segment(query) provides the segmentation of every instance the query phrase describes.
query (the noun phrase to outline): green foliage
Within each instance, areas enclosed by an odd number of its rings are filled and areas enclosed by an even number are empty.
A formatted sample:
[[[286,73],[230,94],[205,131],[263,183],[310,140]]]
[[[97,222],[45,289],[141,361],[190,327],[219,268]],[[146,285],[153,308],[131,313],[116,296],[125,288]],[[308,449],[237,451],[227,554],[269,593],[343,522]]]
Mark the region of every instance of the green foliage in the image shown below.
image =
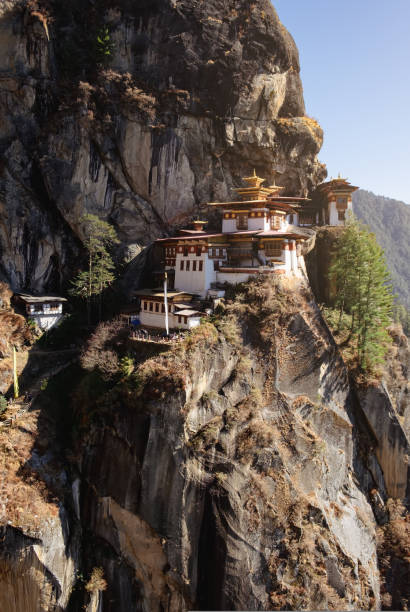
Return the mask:
[[[397,299],[393,306],[393,318],[395,322],[401,324],[404,332],[408,336],[410,336],[410,310],[406,309]]]
[[[97,57],[102,64],[107,65],[111,59],[115,46],[112,40],[109,27],[105,25],[106,26],[101,27],[97,35],[96,45]]]
[[[126,355],[120,359],[120,370],[122,377],[127,378],[131,375],[134,369],[134,362],[133,358],[129,355]]]
[[[353,196],[353,203],[354,211],[358,218],[364,221],[376,236],[377,241],[384,251],[388,267],[391,273],[393,288],[399,299],[406,309],[410,309],[410,242],[409,238],[410,232],[410,206],[402,202],[373,194],[364,190],[359,190]]]
[[[80,298],[86,300],[89,317],[90,320],[92,303],[98,300],[99,314],[101,319],[102,295],[104,291],[115,279],[114,269],[115,267],[109,251],[115,244],[119,242],[114,229],[110,224],[100,219],[94,215],[88,214],[81,218],[85,246],[88,252],[88,267],[77,275],[72,282],[71,294]]]
[[[2,416],[5,412],[7,408],[7,400],[4,395],[0,394],[0,416]]]
[[[37,328],[36,322],[32,318],[28,318],[26,322],[28,327],[31,331],[35,331]]]
[[[352,216],[348,221],[345,229],[338,240],[334,253],[329,275],[335,292],[334,304],[339,313],[338,330],[340,330],[345,312],[351,315],[351,323],[350,334],[355,340],[358,363],[363,371],[372,370],[382,362],[390,341],[387,329],[391,321],[393,298],[383,252],[372,233]]]

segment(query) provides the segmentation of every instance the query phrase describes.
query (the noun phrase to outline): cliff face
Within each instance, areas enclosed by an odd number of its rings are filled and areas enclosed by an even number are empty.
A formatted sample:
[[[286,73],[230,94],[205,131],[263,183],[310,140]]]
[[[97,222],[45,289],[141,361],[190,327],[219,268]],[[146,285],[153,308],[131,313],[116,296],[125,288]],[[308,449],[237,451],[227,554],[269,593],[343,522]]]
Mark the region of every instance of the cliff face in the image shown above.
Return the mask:
[[[16,288],[55,289],[73,272],[73,262],[82,248],[79,218],[88,211],[114,223],[122,242],[120,255],[132,256],[148,243],[190,217],[203,202],[229,197],[231,188],[253,167],[270,182],[276,169],[283,174],[287,192],[303,193],[324,177],[325,171],[315,158],[322,141],[321,127],[305,117],[297,49],[268,0],[254,2],[213,0],[209,2],[163,0],[140,4],[122,0],[99,3],[72,3],[68,6],[51,1],[47,2],[3,2],[0,17],[0,143],[3,162],[0,171],[0,274]],[[103,68],[97,37],[106,25],[109,31],[108,60]]]
[[[382,507],[385,496],[383,476],[367,435],[363,433],[344,365],[306,286],[279,287],[261,283],[252,286],[218,324],[219,332],[210,324],[199,330],[186,347],[145,362],[133,377],[98,405],[98,417],[87,434],[79,467],[81,521],[89,534],[83,555],[88,572],[95,565],[103,565],[108,588],[101,596],[104,610],[282,609],[286,606],[303,609],[376,609],[380,600],[375,537],[376,525],[369,502],[375,495]]]
[[[337,348],[305,281],[264,279],[237,289],[224,314],[198,328],[185,341],[149,358],[144,343],[132,341],[121,349],[133,358],[135,368],[110,383],[73,365],[50,382],[28,413],[15,406],[16,415],[10,427],[0,427],[0,452],[4,459],[0,492],[0,521],[4,545],[0,557],[0,608],[33,611],[41,611],[81,609],[118,612],[202,609],[378,609],[380,592],[379,563],[383,572],[383,601],[387,610],[389,598],[404,609],[407,600],[406,519],[396,514],[390,524],[387,497],[406,494],[406,448],[397,413],[378,389],[364,391],[359,402]],[[57,356],[48,356],[55,367]]]

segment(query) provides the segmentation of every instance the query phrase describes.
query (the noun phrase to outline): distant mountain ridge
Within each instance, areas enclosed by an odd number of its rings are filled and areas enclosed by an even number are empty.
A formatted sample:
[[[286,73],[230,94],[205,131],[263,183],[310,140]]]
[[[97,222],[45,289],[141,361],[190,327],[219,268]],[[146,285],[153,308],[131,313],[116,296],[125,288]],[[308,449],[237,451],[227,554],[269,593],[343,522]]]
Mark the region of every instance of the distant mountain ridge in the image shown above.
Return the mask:
[[[395,292],[401,302],[408,310],[410,307],[410,206],[400,201],[377,195],[369,191],[359,190],[353,194],[353,209],[356,216],[364,222],[375,234],[379,243],[385,252],[387,264],[390,271]]]

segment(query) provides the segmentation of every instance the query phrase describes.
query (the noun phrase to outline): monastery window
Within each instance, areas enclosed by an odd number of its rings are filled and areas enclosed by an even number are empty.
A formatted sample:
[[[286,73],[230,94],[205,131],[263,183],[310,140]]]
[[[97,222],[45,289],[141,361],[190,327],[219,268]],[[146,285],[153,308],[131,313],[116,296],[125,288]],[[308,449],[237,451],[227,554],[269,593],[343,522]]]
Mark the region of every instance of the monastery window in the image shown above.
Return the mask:
[[[184,256],[187,257],[189,252],[188,247],[184,247],[183,252]]]
[[[168,304],[168,310],[171,314],[172,310],[172,305],[170,304]]]
[[[237,229],[240,230],[244,230],[248,229],[248,215],[246,214],[239,214],[237,220]]]
[[[163,302],[161,305],[161,312],[164,313],[165,313],[165,306]]]
[[[338,210],[338,220],[340,221],[344,221],[345,219],[345,211],[343,210]]]
[[[181,318],[182,320],[181,316],[178,315],[178,323],[181,323]]]
[[[268,257],[281,257],[282,253],[282,242],[277,241],[269,243],[265,243],[265,255]]]
[[[180,263],[180,270],[183,271],[184,269],[184,260],[181,260]]]
[[[187,260],[186,263],[186,271],[189,271],[190,269],[190,260]]]
[[[219,249],[219,257],[223,257],[223,249]]]
[[[197,262],[195,261],[193,261],[193,271],[196,271],[196,266]]]
[[[201,246],[197,246],[196,249],[196,255],[199,256],[200,256],[202,252],[202,248]]]
[[[149,302],[149,311],[151,311],[152,313],[153,309],[153,302]]]
[[[314,217],[312,214],[306,213],[300,213],[300,219],[299,221],[301,225],[312,225],[314,222]]]
[[[271,229],[279,230],[281,226],[281,221],[279,216],[273,215],[275,216],[271,216]]]
[[[159,304],[157,301],[155,304],[155,312],[158,313],[159,311]]]
[[[220,262],[218,261],[214,261],[214,270],[217,271],[219,270],[220,266]]]
[[[148,307],[148,304],[145,300],[143,303],[143,309],[146,311]]]
[[[199,261],[199,271],[202,272],[203,270],[203,261]]]
[[[187,318],[188,317],[184,316],[184,324],[187,324]]]

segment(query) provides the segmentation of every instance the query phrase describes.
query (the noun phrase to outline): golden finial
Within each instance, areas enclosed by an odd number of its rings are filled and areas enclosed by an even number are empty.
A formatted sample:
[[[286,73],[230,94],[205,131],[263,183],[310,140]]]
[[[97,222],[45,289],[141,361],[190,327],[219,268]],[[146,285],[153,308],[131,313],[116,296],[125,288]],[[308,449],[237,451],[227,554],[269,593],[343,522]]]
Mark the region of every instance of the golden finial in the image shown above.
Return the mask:
[[[254,167],[253,177],[257,178],[256,170]]]

